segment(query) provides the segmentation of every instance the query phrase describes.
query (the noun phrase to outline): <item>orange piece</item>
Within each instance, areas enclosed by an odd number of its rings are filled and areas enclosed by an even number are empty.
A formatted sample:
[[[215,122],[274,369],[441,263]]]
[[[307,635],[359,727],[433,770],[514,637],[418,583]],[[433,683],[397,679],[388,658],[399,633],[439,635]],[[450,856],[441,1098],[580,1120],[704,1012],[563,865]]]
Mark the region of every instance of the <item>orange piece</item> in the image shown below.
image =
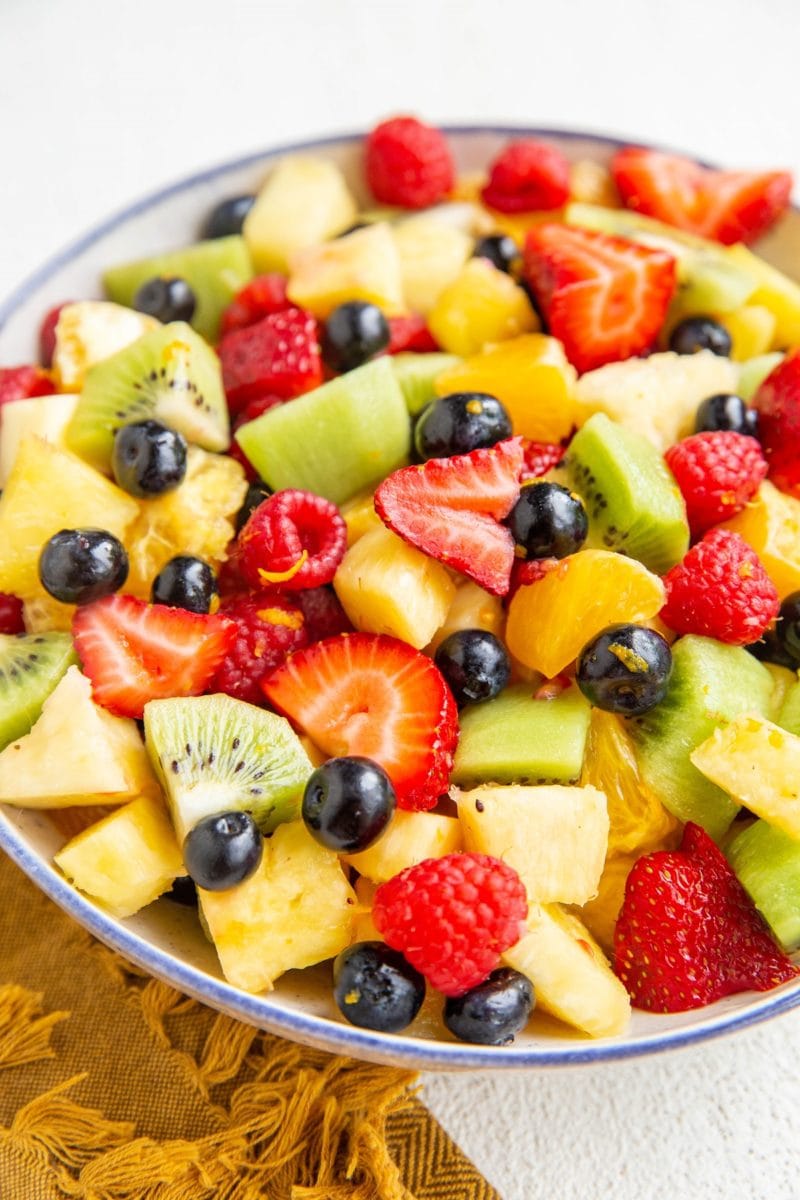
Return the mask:
[[[781,599],[800,588],[800,500],[780,491],[768,481],[764,481],[752,502],[741,512],[720,527],[739,533],[757,554],[778,592]]]

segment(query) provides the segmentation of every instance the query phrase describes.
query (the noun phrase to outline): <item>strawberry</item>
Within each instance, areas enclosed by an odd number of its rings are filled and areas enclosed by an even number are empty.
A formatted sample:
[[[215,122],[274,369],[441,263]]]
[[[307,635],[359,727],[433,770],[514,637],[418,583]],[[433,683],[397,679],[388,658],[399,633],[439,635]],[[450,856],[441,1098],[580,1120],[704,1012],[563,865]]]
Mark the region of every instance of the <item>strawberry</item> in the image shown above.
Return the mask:
[[[221,321],[221,331],[222,335],[251,326],[269,315],[293,307],[286,294],[287,278],[278,273],[269,273],[255,277],[237,293],[222,314]]]
[[[433,337],[423,316],[415,313],[402,316],[388,317],[388,322],[390,333],[390,340],[386,352],[391,355],[406,351],[412,351],[417,353],[432,352],[439,350],[438,344]]]
[[[793,183],[791,173],[780,171],[755,173],[711,170],[685,158],[651,150],[629,147],[619,152],[613,160],[612,169],[616,185],[627,207],[686,231],[727,244],[753,241],[763,234],[788,207]]]
[[[85,673],[92,681],[94,700],[118,715],[141,718],[145,704],[151,699],[198,695],[205,689],[236,637],[236,626],[223,617],[200,615],[161,605],[151,605],[127,595],[115,594],[79,608],[74,616],[72,629],[76,648]]]
[[[7,402],[53,394],[55,389],[49,375],[43,370],[38,367],[25,365],[16,367],[0,368],[0,407]]]
[[[646,854],[637,861],[627,879],[625,897],[615,931],[615,968],[637,1007],[655,1012],[677,1012],[697,1008],[734,993],[751,989],[765,991],[793,978],[799,972],[773,940],[765,924],[717,846],[699,825],[688,823],[679,850]]]
[[[753,406],[758,413],[759,437],[768,465],[768,476],[777,487],[800,498],[800,349],[797,349],[783,360],[764,380],[753,399]]]
[[[551,223],[530,230],[524,247],[524,275],[535,296],[552,335],[561,340],[569,359],[581,373],[606,364],[641,354],[651,347],[661,328],[676,285],[676,260],[664,251],[597,232]]]
[[[521,479],[523,483],[542,476],[560,463],[565,454],[569,439],[559,443],[538,442],[525,438],[523,442],[524,454],[524,464]]]
[[[395,637],[355,632],[332,637],[295,652],[262,683],[268,701],[297,724],[325,754],[332,756],[360,755],[377,761],[391,777],[400,808],[412,810],[431,809],[447,789],[458,730],[456,704],[445,682],[432,660]]]
[[[39,331],[39,343],[40,361],[45,368],[51,368],[56,344],[56,329],[61,312],[72,301],[65,301],[50,309],[42,320]]]
[[[316,322],[311,315],[296,307],[268,315],[253,325],[229,333],[220,341],[219,350],[225,391],[231,413],[234,417],[251,398],[268,393],[289,399],[321,385],[323,378]]]
[[[514,558],[514,543],[510,531],[499,522],[508,514],[519,496],[519,480],[523,462],[522,438],[510,438],[491,447],[448,458],[432,459],[421,465],[402,468],[389,475],[376,490],[374,501],[376,510],[385,524],[407,542],[450,567],[467,575],[493,594],[503,595],[507,592]]]

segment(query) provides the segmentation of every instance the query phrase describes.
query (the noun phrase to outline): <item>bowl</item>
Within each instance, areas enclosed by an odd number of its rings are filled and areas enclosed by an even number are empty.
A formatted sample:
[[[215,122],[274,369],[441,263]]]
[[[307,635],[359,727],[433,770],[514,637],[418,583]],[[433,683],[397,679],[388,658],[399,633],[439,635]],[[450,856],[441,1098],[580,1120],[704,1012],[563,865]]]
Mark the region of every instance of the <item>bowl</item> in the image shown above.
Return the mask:
[[[410,1033],[391,1036],[354,1027],[334,1015],[328,966],[286,973],[271,994],[247,995],[222,979],[214,948],[204,938],[194,912],[162,899],[126,921],[113,918],[72,888],[52,865],[52,856],[64,842],[46,813],[0,806],[0,847],[55,902],[95,936],[144,970],[217,1010],[291,1040],[328,1051],[380,1063],[431,1070],[553,1067],[601,1062],[669,1050],[743,1028],[800,1005],[800,980],[765,994],[742,993],[696,1011],[660,1016],[635,1011],[628,1031],[622,1036],[592,1041],[538,1015],[510,1047],[482,1047],[444,1039],[434,1014],[424,1009]],[[340,164],[363,202],[360,163],[361,133],[278,147],[211,168],[143,198],[96,227],[41,267],[0,306],[0,364],[35,360],[37,328],[44,311],[66,298],[99,296],[100,272],[109,264],[173,248],[191,240],[209,209],[223,197],[256,189],[273,160],[288,153],[320,153]],[[511,136],[543,136],[558,145],[570,159],[593,158],[604,163],[625,143],[583,132],[508,127],[457,126],[446,130],[461,171],[481,169]],[[794,209],[756,249],[776,265],[800,262],[800,212]]]

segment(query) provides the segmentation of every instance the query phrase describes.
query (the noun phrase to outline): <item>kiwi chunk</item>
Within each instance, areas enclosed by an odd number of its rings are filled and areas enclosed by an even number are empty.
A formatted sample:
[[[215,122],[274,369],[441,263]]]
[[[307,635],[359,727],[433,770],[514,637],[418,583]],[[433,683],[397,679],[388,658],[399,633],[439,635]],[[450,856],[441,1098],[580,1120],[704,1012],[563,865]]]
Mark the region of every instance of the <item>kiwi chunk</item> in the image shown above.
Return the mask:
[[[275,491],[286,488],[311,490],[338,505],[381,481],[390,472],[406,463],[410,448],[410,420],[403,394],[389,357],[382,357],[351,371],[288,403],[275,407],[240,428],[235,438],[262,479]]]
[[[743,886],[785,950],[791,952],[800,947],[800,843],[763,820],[758,820],[732,839],[726,851],[730,864]]]
[[[666,697],[647,713],[628,722],[644,782],[666,808],[682,821],[692,821],[700,825],[717,841],[724,835],[740,807],[729,795],[699,772],[690,760],[690,754],[721,725],[745,711],[767,715],[770,708],[774,684],[770,672],[744,649],[699,636],[687,635],[672,646],[673,669]]]
[[[494,699],[465,708],[460,715],[460,735],[454,763],[453,782],[465,786],[488,782],[530,784],[575,783],[580,776],[590,719],[590,706],[576,687],[570,687],[552,699],[535,699],[530,684],[517,684],[507,689]]]
[[[42,706],[70,666],[78,663],[71,637],[63,632],[31,635],[0,635],[0,750],[29,732],[41,713]]]
[[[739,377],[737,391],[740,396],[745,402],[749,402],[754,396],[765,379],[783,360],[785,356],[779,352],[772,352],[756,356],[739,364]]]
[[[660,453],[645,437],[625,428],[602,413],[595,413],[572,439],[565,464],[569,483],[583,498],[589,515],[591,544],[620,552],[641,562],[654,573],[663,574],[684,557],[689,545],[689,531],[681,494]]]
[[[403,393],[409,414],[415,417],[429,403],[436,398],[435,381],[440,373],[459,364],[461,360],[456,356],[443,353],[422,353],[404,352],[391,357],[394,372]]]
[[[147,333],[124,349],[97,364],[87,372],[82,392],[66,433],[67,446],[98,469],[108,471],[115,433],[126,424],[152,417],[179,431],[190,441],[210,451],[224,451],[230,444],[229,421],[219,362],[215,352],[184,322],[174,322]]]
[[[198,243],[188,247],[109,268],[102,277],[107,294],[113,301],[131,307],[139,286],[155,277],[180,277],[188,282],[196,296],[196,307],[191,323],[198,333],[211,342],[218,338],[221,315],[233,298],[253,277],[252,263],[243,237],[237,235]]]
[[[204,817],[222,811],[247,810],[265,834],[273,831],[278,824],[298,817],[303,787],[313,768],[298,738],[285,718],[223,694],[151,701],[144,708],[145,740],[150,758],[164,788],[179,841]]]
[[[788,687],[785,692],[777,715],[774,719],[777,724],[787,731],[800,737],[800,683],[795,675],[793,681]]]

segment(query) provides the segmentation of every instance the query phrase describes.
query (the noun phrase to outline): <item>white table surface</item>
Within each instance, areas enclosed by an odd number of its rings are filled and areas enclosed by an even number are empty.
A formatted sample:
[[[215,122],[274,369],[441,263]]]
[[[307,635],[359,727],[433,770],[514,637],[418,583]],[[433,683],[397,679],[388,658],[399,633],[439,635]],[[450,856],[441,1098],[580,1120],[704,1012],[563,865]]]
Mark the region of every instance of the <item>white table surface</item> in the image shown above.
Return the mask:
[[[363,127],[392,112],[412,110],[433,121],[499,120],[584,128],[671,144],[732,166],[789,166],[800,179],[799,0],[674,0],[668,5],[632,0],[503,0],[499,3],[359,0],[192,0],[144,0],[122,5],[103,0],[0,0],[0,297],[53,251],[132,198],[211,163],[292,138]],[[636,1062],[550,1073],[428,1076],[424,1094],[431,1108],[507,1200],[613,1200],[794,1198],[800,1195],[798,1135],[800,1024],[800,1013],[702,1047]]]

